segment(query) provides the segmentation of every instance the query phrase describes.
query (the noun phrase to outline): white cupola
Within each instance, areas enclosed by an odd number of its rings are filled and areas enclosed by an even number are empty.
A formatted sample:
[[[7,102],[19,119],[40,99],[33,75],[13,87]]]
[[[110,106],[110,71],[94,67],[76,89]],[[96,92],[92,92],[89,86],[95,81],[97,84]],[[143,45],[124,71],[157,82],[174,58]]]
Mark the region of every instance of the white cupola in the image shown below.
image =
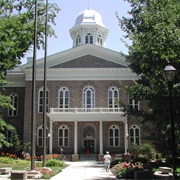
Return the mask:
[[[105,47],[105,41],[107,37],[108,33],[108,30],[103,23],[101,15],[97,12],[96,11],[87,9],[79,14],[76,19],[75,25],[70,29],[70,33],[71,37],[73,40],[73,47],[76,47],[87,43],[94,44],[100,46]]]

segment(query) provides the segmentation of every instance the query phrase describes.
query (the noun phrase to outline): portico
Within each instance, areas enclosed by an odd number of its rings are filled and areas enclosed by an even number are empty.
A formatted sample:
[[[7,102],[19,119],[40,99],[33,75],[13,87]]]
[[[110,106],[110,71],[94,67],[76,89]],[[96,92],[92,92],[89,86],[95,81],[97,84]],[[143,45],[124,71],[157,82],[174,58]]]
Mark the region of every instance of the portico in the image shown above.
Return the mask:
[[[85,108],[69,108],[65,109],[59,108],[50,108],[50,112],[47,114],[49,118],[50,122],[50,131],[49,133],[51,134],[49,144],[49,152],[52,153],[53,145],[53,123],[62,122],[69,122],[73,123],[74,132],[73,134],[74,148],[73,146],[74,151],[73,154],[75,155],[83,152],[81,150],[83,146],[87,149],[91,145],[93,146],[90,152],[93,152],[99,154],[103,154],[104,148],[104,144],[103,137],[105,126],[104,128],[104,123],[109,122],[113,124],[115,122],[123,122],[124,126],[123,128],[124,130],[124,146],[123,144],[124,149],[124,153],[127,153],[128,145],[128,137],[127,139],[128,131],[127,118],[124,114],[121,108],[93,108],[89,109]],[[88,123],[84,125],[82,129],[78,129],[78,125],[81,123],[86,123],[87,121]],[[92,127],[91,123],[95,122],[99,125],[96,127]],[[80,131],[83,133],[78,133]],[[77,136],[82,136],[80,137]],[[79,140],[80,142],[77,141]],[[99,142],[98,144],[96,143]],[[120,145],[121,147],[121,142]]]

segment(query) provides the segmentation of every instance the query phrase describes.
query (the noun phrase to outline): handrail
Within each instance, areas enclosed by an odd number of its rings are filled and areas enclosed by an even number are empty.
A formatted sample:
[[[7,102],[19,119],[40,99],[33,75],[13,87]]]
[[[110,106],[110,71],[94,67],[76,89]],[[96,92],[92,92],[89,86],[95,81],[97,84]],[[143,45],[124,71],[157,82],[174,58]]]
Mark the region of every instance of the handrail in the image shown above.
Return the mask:
[[[123,108],[105,108],[99,107],[101,108],[50,108],[50,113],[108,113],[106,112],[110,113],[121,112],[123,111]]]

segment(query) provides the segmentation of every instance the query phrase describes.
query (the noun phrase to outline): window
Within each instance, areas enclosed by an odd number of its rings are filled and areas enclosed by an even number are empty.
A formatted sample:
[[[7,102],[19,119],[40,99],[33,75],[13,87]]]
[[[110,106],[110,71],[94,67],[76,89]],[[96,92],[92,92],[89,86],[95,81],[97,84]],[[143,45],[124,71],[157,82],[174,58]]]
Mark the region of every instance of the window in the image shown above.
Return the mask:
[[[95,93],[93,88],[89,86],[87,87],[85,87],[83,91],[83,108],[84,108],[88,111],[91,109],[89,108],[94,108],[95,106]]]
[[[14,108],[13,109],[9,108],[8,111],[8,116],[17,116],[18,114],[18,110],[17,112],[18,106],[18,97],[16,93],[12,93],[11,95],[10,93],[11,103],[11,104]]]
[[[120,136],[119,129],[116,125],[112,125],[109,129],[109,146],[115,147],[119,146],[120,142],[119,143],[120,139]]]
[[[140,104],[138,100],[137,99],[133,99],[133,98],[129,96],[129,105],[131,109],[136,110],[140,110]]]
[[[42,147],[43,147],[43,126],[40,126],[37,131],[37,146]],[[48,130],[46,127],[46,146],[48,146]]]
[[[12,143],[13,137],[13,132],[11,130],[7,130],[6,139],[9,143]]]
[[[68,88],[64,87],[62,87],[61,89],[60,87],[59,94],[59,98],[58,102],[59,100],[59,106],[58,104],[59,108],[69,108],[69,92]]]
[[[69,145],[69,130],[67,126],[64,125],[60,126],[60,127],[58,131],[58,138],[59,140],[58,139],[59,146],[64,146],[64,147]]]
[[[83,138],[89,138],[87,137],[94,138],[95,138],[95,128],[91,125],[86,125],[83,130]]]
[[[140,130],[139,126],[135,125],[133,125],[132,127],[131,125],[130,132],[130,144],[134,144],[139,145],[140,143]]]
[[[99,35],[98,34],[97,41],[98,45],[101,46],[102,46],[102,37]]]
[[[41,113],[43,112],[43,106],[44,92],[44,87],[43,87],[41,88],[40,89],[38,95],[38,112]],[[49,112],[49,92],[50,91],[46,90],[46,112]]]
[[[119,107],[118,103],[119,105],[119,92],[117,88],[113,87],[111,87],[108,92],[108,100],[109,106],[108,104],[109,108],[115,109],[113,108],[118,108]]]
[[[81,38],[79,34],[76,38],[76,46],[79,46],[81,43]]]
[[[88,43],[93,44],[93,37],[89,32],[85,37],[85,43],[87,44]]]

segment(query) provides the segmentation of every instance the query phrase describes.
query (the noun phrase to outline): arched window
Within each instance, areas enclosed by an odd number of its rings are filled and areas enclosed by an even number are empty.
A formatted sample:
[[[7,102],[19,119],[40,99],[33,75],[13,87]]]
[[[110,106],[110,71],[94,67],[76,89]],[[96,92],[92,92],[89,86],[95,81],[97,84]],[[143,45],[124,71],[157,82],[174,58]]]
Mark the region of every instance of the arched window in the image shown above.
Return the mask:
[[[101,35],[98,35],[97,40],[98,46],[102,46],[102,39]]]
[[[130,144],[133,144],[140,145],[140,130],[139,126],[135,125],[132,125],[130,128],[130,134],[129,132],[130,136],[129,135],[130,138]]]
[[[112,125],[109,129],[109,146],[116,147],[120,145],[120,133],[119,129],[116,125]]]
[[[115,87],[111,87],[108,92],[108,104],[109,108],[113,108],[112,109],[120,107],[119,106],[119,92],[117,88]]]
[[[87,44],[88,43],[93,44],[93,35],[92,37],[91,33],[88,33],[85,37],[85,43]]]
[[[92,137],[90,138],[95,138],[95,128],[91,125],[86,125],[83,130],[83,138]]]
[[[81,38],[79,34],[76,38],[76,46],[82,45],[81,44]]]
[[[12,143],[13,133],[11,130],[7,130],[6,139],[9,143]]]
[[[69,130],[67,126],[63,125],[59,127],[58,134],[58,140],[59,138],[58,142],[59,146],[64,146],[64,147],[69,145]]]
[[[43,126],[40,126],[37,131],[37,146],[42,147],[43,147]],[[48,130],[46,127],[46,146],[48,146]]]
[[[41,113],[43,112],[43,106],[44,92],[44,87],[43,87],[39,89],[38,98],[38,112]],[[49,112],[49,92],[50,91],[46,90],[46,112]]]
[[[60,108],[64,108],[62,109],[70,107],[69,106],[69,92],[68,88],[64,87],[62,87],[61,89],[60,87],[59,94],[59,98],[58,103],[59,101],[58,107]]]
[[[93,88],[89,86],[87,87],[85,87],[83,91],[83,108],[84,108],[88,111],[90,111],[90,109],[95,107],[95,93]]]
[[[18,110],[17,112],[18,108],[18,97],[16,93],[12,93],[11,95],[10,93],[11,103],[11,104],[14,108],[13,109],[9,108],[8,111],[8,116],[17,116],[18,114]]]
[[[140,103],[137,99],[133,99],[130,95],[129,97],[129,102],[128,103],[130,108],[134,110],[140,110]]]

